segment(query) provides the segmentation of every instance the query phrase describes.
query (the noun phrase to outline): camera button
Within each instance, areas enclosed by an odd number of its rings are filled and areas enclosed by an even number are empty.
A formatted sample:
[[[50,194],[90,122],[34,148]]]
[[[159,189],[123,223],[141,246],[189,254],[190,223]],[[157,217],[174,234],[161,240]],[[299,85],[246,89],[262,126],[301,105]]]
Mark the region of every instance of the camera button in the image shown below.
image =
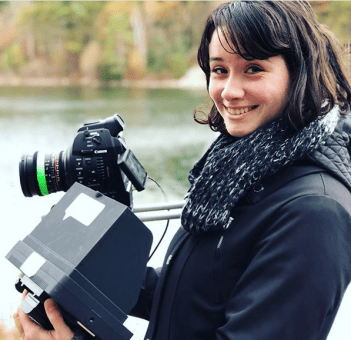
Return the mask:
[[[99,136],[95,136],[91,139],[97,144],[101,144],[102,142],[102,138]]]

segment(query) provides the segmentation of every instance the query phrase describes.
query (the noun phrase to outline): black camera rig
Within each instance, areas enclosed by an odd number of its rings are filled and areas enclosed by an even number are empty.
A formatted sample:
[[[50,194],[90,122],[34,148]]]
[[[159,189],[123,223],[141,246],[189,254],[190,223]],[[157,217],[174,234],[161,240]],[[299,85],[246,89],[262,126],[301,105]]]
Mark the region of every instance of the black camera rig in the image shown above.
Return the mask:
[[[61,151],[58,155],[46,154],[35,152],[33,156],[23,155],[19,166],[21,187],[24,195],[28,197],[35,195],[43,196],[59,191],[67,192],[31,233],[13,247],[7,255],[7,259],[21,271],[21,276],[16,285],[18,292],[29,291],[20,308],[45,329],[52,329],[51,324],[45,313],[44,302],[50,297],[56,301],[67,324],[73,329],[84,329],[87,338],[106,340],[128,340],[133,335],[123,324],[137,301],[149,256],[152,243],[152,234],[142,221],[167,220],[180,217],[180,212],[169,211],[173,209],[180,209],[185,202],[148,205],[132,207],[132,185],[139,191],[144,190],[147,173],[126,144],[122,136],[124,125],[123,120],[117,114],[104,120],[85,124],[79,129],[72,145],[66,152]]]
[[[7,255],[7,259],[21,271],[21,276],[15,287],[21,292],[25,289],[29,292],[21,306],[30,317],[44,328],[48,329],[52,328],[44,309],[44,301],[51,296],[58,304],[65,320],[73,329],[79,326],[98,339],[107,340],[113,339],[120,340],[130,339],[132,333],[122,325],[137,300],[149,255],[152,242],[152,234],[136,215],[132,212],[132,185],[139,191],[145,188],[147,173],[127,145],[122,135],[124,123],[120,116],[115,115],[107,119],[85,124],[79,129],[71,147],[57,155],[35,152],[33,156],[23,154],[19,166],[21,188],[26,197],[37,195],[42,196],[61,191],[67,192],[27,237],[15,245]]]

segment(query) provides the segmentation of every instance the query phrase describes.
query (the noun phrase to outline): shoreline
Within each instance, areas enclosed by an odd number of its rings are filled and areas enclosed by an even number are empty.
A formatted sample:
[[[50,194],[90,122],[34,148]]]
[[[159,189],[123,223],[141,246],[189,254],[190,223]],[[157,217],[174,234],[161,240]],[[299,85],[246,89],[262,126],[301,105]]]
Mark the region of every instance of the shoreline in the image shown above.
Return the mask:
[[[138,80],[125,79],[118,81],[105,82],[89,77],[69,77],[24,77],[13,75],[0,74],[0,87],[69,87],[79,86],[96,88],[103,87],[122,87],[145,88],[156,89],[154,88],[177,89],[206,90],[206,84],[205,77],[200,68],[195,67],[188,70],[186,74],[181,79],[154,79],[146,78]]]

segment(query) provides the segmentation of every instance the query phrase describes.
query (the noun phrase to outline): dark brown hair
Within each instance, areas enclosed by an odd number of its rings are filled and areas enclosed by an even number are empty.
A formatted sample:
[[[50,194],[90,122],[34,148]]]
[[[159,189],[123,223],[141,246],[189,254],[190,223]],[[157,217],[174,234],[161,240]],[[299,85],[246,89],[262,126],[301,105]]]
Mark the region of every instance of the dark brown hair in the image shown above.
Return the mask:
[[[351,88],[344,71],[341,56],[341,47],[331,32],[318,22],[310,5],[305,1],[238,1],[224,4],[218,7],[208,18],[198,52],[198,62],[205,74],[208,88],[210,79],[209,52],[209,46],[213,33],[220,29],[233,47],[233,53],[237,53],[246,60],[267,58],[280,55],[284,58],[290,75],[290,83],[287,103],[283,112],[283,116],[287,124],[294,130],[299,130],[318,117],[327,114],[336,104],[340,106],[340,111],[344,114],[350,111],[351,99]],[[198,118],[198,111],[194,110],[194,119],[201,124],[208,124],[212,130],[226,133],[224,122],[214,104],[206,118]]]

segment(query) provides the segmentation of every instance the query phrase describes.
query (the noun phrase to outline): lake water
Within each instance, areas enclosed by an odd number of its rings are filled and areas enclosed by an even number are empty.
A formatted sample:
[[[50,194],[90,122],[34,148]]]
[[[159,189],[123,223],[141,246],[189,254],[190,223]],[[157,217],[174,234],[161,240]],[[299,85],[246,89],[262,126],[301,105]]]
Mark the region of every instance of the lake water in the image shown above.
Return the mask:
[[[1,194],[0,198],[1,220],[0,257],[1,278],[0,283],[0,319],[12,325],[11,317],[19,303],[20,297],[13,287],[19,271],[4,258],[17,241],[22,239],[33,230],[40,220],[61,197],[64,193],[58,193],[43,197],[25,198],[22,193],[19,180],[18,162],[23,154],[32,154],[36,151],[56,153],[71,146],[77,130],[83,123],[109,117],[116,113],[122,116],[126,124],[124,135],[128,145],[153,179],[159,183],[166,195],[150,180],[147,184],[146,190],[134,195],[135,204],[181,200],[186,192],[188,186],[187,173],[216,135],[207,128],[193,122],[192,112],[195,107],[207,101],[206,93],[201,90],[152,89],[32,88],[0,88],[0,124],[1,128],[0,141],[2,148],[0,164],[0,180]],[[328,340],[346,340],[351,338],[351,324],[348,320],[351,313],[351,294],[348,292]],[[160,265],[168,243],[180,223],[174,219],[164,241],[150,262],[154,266]],[[127,320],[127,326],[135,333],[133,340],[141,339],[147,323],[132,318]],[[165,226],[165,222],[149,222],[148,226],[153,232],[155,241],[158,240]]]

